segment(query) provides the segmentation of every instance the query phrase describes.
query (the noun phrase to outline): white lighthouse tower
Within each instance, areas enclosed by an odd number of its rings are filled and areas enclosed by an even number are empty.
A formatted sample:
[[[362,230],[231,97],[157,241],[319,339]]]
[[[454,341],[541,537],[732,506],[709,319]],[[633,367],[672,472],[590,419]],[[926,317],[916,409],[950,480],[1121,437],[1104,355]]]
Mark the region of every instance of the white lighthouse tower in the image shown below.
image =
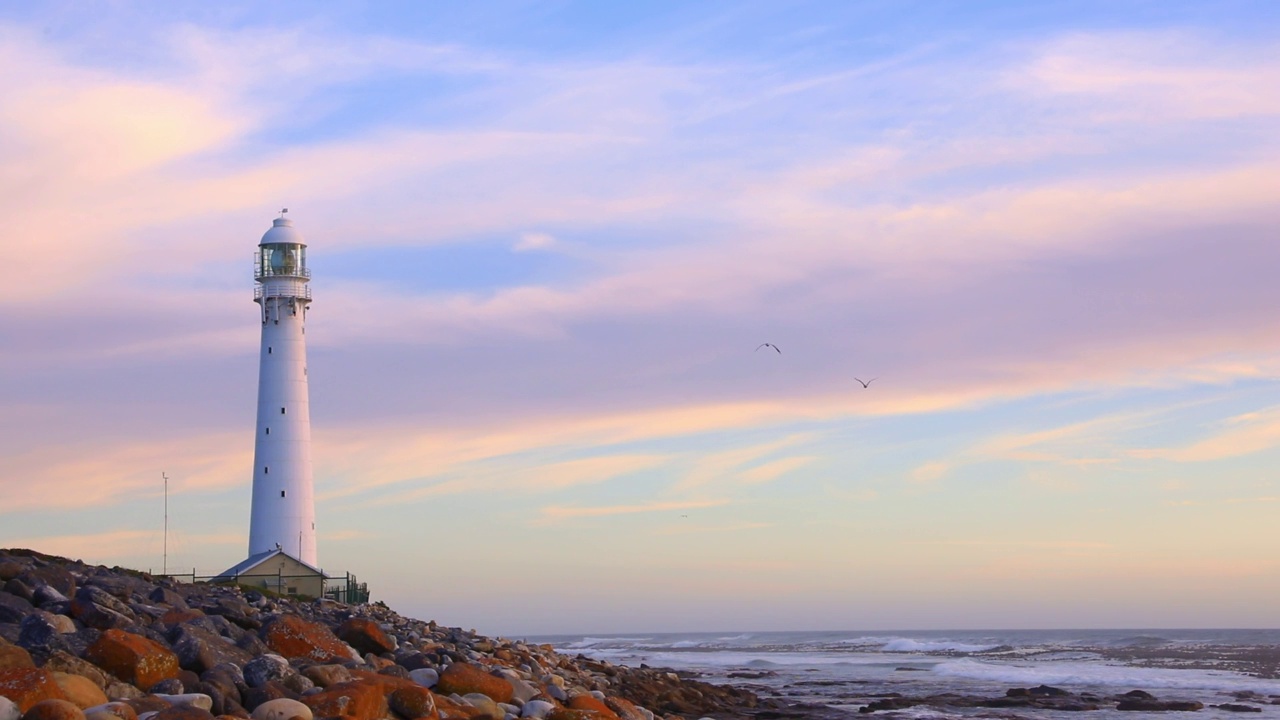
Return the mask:
[[[255,302],[259,304],[262,327],[249,549],[250,559],[259,554],[279,550],[313,567],[318,567],[317,560],[305,329],[305,320],[311,296],[304,238],[283,214],[263,236],[255,257]]]

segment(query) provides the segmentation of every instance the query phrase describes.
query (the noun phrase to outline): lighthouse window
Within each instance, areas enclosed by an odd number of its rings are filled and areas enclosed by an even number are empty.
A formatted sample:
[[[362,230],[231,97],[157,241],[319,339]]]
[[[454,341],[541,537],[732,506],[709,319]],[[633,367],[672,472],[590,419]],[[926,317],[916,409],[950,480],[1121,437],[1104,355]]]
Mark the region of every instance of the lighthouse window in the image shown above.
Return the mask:
[[[286,491],[282,490],[281,492],[281,496],[282,498],[286,497]]]
[[[285,414],[286,412],[285,408],[283,406],[281,409],[281,414]]]
[[[265,433],[263,434],[269,435],[270,433],[270,429],[268,426],[266,429],[265,427]]]
[[[273,349],[269,345],[268,350],[268,354],[272,354]]]

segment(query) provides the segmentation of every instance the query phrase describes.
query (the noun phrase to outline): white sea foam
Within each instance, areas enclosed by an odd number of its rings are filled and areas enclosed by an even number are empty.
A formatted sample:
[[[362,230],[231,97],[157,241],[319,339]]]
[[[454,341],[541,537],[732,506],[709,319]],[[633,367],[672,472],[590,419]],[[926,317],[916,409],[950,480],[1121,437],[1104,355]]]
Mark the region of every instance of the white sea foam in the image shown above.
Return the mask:
[[[884,644],[881,649],[886,652],[938,652],[942,651],[965,652],[980,652],[993,649],[999,645],[981,645],[951,641],[921,641],[905,638],[899,638]]]
[[[591,648],[603,644],[628,643],[643,643],[651,638],[639,637],[634,638],[626,637],[585,637],[579,641],[565,645],[564,649],[578,649]]]
[[[1126,689],[1192,689],[1225,691],[1248,690],[1266,694],[1280,694],[1280,681],[1259,679],[1225,671],[1147,668],[1114,664],[1067,661],[1042,664],[1010,664],[983,662],[968,658],[939,663],[931,671],[941,677],[963,678],[1026,686],[1045,684],[1053,686],[1084,686]]]

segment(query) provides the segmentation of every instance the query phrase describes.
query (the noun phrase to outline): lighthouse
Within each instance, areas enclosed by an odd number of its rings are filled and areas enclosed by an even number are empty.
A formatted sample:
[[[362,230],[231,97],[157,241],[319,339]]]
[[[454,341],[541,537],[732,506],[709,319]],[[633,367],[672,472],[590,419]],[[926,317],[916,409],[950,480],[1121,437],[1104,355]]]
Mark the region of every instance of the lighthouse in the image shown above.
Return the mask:
[[[318,568],[314,504],[307,361],[305,344],[306,318],[311,296],[304,238],[283,213],[263,236],[255,255],[254,300],[260,307],[261,338],[249,545],[249,558],[278,550],[309,566]]]

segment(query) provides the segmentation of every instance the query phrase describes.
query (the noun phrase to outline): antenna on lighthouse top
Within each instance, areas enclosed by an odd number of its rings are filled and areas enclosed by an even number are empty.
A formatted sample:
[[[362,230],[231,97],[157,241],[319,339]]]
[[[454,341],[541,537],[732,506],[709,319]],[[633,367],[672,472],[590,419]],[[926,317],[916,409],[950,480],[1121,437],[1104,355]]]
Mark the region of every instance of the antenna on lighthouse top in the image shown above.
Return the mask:
[[[280,212],[282,218],[288,212],[288,208],[286,207],[287,208],[282,208]]]

